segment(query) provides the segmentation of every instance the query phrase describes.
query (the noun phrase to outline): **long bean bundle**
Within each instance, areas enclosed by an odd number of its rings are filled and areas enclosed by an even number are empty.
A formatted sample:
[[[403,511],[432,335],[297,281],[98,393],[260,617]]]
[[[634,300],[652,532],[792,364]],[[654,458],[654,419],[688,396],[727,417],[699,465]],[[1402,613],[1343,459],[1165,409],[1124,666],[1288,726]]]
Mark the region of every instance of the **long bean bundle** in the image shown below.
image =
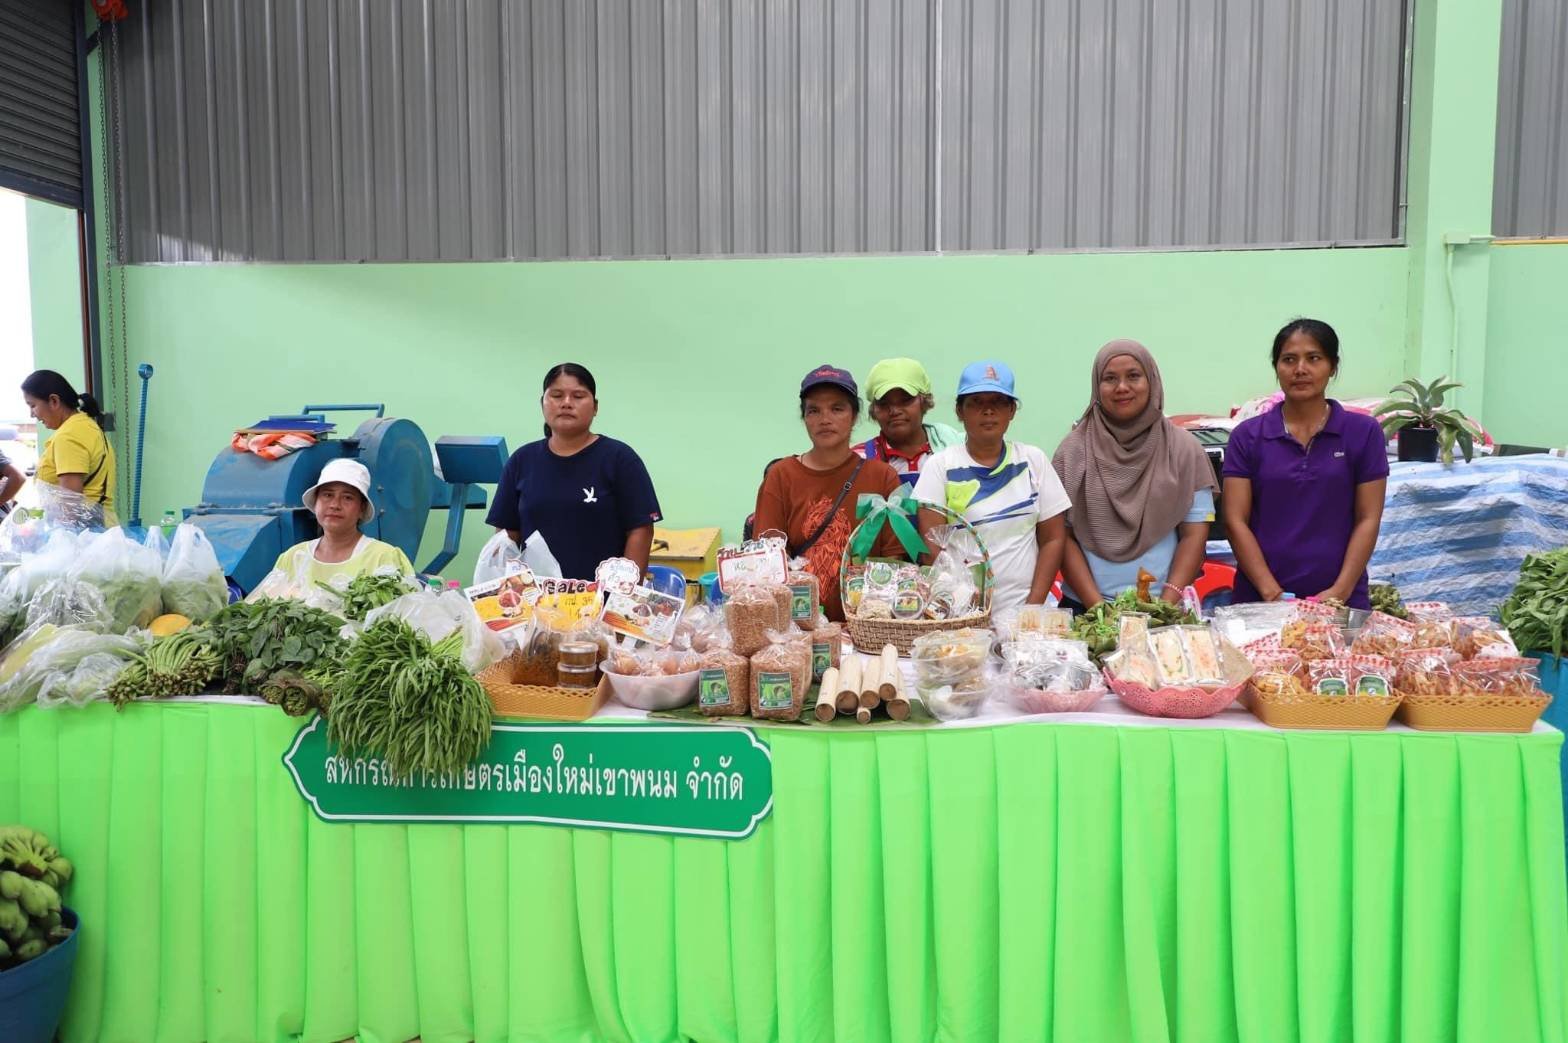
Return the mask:
[[[385,757],[394,776],[402,779],[417,771],[445,777],[460,771],[478,756],[489,742],[491,725],[490,703],[481,686],[462,664],[462,636],[459,631],[434,644],[399,618],[382,618],[367,628],[347,652],[332,686],[327,736],[345,755],[370,754]]]

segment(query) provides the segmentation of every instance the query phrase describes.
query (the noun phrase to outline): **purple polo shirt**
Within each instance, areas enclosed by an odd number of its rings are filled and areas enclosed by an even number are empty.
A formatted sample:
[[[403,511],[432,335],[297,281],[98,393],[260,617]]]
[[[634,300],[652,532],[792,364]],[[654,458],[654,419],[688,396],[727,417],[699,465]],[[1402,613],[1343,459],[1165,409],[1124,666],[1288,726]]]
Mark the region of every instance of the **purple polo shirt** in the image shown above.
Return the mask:
[[[1336,583],[1354,526],[1355,487],[1389,476],[1383,429],[1373,417],[1345,411],[1338,401],[1329,400],[1330,416],[1323,430],[1305,448],[1287,433],[1280,407],[1243,422],[1232,433],[1225,453],[1223,476],[1249,479],[1253,490],[1249,523],[1273,575],[1285,591],[1304,597],[1315,595]],[[1243,572],[1238,569],[1232,599],[1238,603],[1260,600],[1256,589]],[[1367,575],[1362,574],[1349,601],[1351,607],[1370,609]]]

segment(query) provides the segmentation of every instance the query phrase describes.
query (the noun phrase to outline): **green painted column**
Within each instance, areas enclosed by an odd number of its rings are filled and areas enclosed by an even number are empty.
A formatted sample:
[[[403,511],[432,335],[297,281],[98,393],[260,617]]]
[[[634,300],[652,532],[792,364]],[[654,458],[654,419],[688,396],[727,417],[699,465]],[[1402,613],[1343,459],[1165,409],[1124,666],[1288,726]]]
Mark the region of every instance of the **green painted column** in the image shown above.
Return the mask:
[[[1484,387],[1490,259],[1488,245],[1491,226],[1502,0],[1416,0],[1413,32],[1406,238],[1410,248],[1406,374],[1429,379],[1447,374],[1465,384],[1455,403],[1480,420]]]

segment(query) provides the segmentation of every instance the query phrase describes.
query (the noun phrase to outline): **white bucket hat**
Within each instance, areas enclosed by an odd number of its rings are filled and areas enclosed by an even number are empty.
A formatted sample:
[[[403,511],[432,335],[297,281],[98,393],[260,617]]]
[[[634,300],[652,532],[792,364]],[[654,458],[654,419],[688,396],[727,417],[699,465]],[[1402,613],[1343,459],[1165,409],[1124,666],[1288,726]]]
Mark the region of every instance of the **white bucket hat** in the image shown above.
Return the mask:
[[[371,477],[367,468],[355,459],[339,458],[330,461],[323,467],[317,483],[302,493],[302,501],[305,507],[313,511],[318,490],[327,484],[336,483],[344,484],[354,488],[360,492],[365,501],[361,511],[360,523],[368,522],[375,517],[376,509],[370,495]]]

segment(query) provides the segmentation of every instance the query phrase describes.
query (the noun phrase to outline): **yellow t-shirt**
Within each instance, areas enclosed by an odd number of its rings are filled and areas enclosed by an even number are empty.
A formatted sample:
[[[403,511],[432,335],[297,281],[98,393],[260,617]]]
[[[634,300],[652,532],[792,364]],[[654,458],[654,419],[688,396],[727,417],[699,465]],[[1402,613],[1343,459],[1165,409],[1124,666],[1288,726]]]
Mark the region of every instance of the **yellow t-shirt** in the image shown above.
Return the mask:
[[[76,412],[46,440],[36,472],[37,479],[43,484],[58,485],[60,474],[79,474],[86,478],[83,493],[86,498],[112,509],[116,472],[115,459],[112,447],[98,424],[83,412]]]
[[[414,569],[405,554],[399,548],[387,543],[364,536],[348,560],[338,563],[326,563],[315,559],[314,555],[319,539],[298,543],[281,554],[274,568],[290,577],[299,577],[301,565],[308,569],[308,580],[313,583],[328,583],[340,575],[349,579],[387,567],[395,568],[403,575],[413,575]]]

